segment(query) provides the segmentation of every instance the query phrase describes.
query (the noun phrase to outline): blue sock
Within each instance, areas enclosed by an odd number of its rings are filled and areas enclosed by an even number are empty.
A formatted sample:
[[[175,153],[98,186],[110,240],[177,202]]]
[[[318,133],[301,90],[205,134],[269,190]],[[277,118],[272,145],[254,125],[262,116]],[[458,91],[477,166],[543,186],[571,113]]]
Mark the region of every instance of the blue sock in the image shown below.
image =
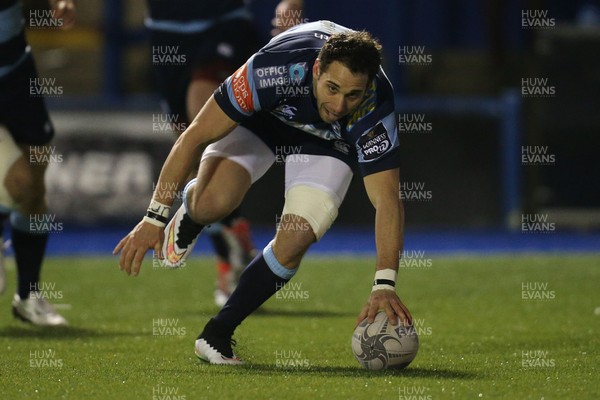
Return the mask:
[[[244,319],[248,316],[280,289],[293,277],[297,270],[290,270],[285,268],[278,262],[273,253],[271,242],[246,268],[241,275],[239,282],[236,288],[225,305],[213,319],[223,328],[232,332],[241,324]]]

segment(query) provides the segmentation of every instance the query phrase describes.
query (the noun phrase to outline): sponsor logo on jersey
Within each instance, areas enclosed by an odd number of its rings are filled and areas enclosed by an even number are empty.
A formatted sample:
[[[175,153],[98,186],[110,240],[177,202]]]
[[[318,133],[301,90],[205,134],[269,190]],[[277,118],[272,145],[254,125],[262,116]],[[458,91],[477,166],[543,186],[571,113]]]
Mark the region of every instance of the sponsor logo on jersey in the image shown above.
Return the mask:
[[[362,154],[365,161],[372,160],[377,158],[391,148],[392,144],[387,131],[383,123],[379,122],[375,127],[369,130],[360,137],[357,144],[358,151]]]
[[[236,102],[240,108],[246,112],[252,112],[254,108],[250,84],[247,77],[247,65],[245,64],[237,70],[232,77],[232,82],[231,84],[234,97]]]
[[[288,67],[289,75],[291,83],[297,85],[303,83],[306,75],[306,62],[291,64]]]
[[[306,62],[296,63],[285,66],[283,65],[271,66],[256,68],[253,72],[254,80],[258,89],[264,89],[272,87],[288,87],[294,85],[298,86],[302,84],[306,77]]]
[[[335,140],[333,144],[333,148],[338,151],[344,154],[348,155],[350,151],[350,145],[347,143],[343,141],[339,140]]]
[[[258,89],[263,89],[280,85],[285,85],[289,83],[288,72],[287,66],[279,65],[277,66],[272,66],[262,67],[254,69],[253,73],[256,84]]]
[[[377,101],[376,92],[376,85],[374,80],[366,94],[364,99],[352,115],[348,121],[347,126],[348,131],[352,129],[356,123],[357,123],[368,115],[375,110]]]

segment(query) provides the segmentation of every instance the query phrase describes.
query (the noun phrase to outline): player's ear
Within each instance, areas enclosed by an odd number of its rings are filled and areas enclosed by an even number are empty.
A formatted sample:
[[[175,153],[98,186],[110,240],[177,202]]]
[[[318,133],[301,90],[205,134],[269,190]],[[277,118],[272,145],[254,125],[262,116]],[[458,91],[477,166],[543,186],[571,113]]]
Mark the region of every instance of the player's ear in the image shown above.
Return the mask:
[[[314,63],[312,68],[313,78],[318,79],[318,78],[320,74],[320,68],[319,59],[317,58]]]

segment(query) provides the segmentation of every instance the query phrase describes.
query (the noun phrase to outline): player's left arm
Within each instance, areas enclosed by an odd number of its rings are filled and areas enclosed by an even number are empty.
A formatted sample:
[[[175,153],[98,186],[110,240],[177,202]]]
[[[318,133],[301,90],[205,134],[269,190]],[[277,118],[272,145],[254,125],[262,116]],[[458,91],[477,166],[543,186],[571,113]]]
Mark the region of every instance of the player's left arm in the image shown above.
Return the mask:
[[[388,278],[393,276],[394,282],[399,266],[399,259],[403,244],[404,211],[399,191],[399,167],[370,174],[364,177],[364,182],[367,194],[376,211],[375,221],[376,261],[376,273]],[[390,279],[386,279],[378,286],[383,288],[372,291],[357,320],[357,324],[367,317],[371,323],[380,309],[385,311],[392,324],[396,325],[398,316],[404,324],[411,323],[412,317],[408,309],[402,302],[396,293],[395,286],[391,285]]]
[[[61,29],[67,30],[72,28],[74,26],[76,18],[76,9],[74,0],[49,0],[49,4],[54,13],[53,14],[53,18],[57,20],[62,20]]]

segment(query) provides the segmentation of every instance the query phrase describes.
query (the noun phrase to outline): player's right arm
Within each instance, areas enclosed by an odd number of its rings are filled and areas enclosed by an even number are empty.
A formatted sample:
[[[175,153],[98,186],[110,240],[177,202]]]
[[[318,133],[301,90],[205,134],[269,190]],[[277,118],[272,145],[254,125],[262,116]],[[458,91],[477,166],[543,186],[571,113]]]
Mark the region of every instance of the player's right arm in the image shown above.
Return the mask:
[[[185,180],[194,169],[202,153],[207,146],[227,135],[237,124],[221,108],[216,102],[212,95],[189,126],[177,140],[170,152],[162,168],[154,194],[153,199],[159,202],[170,206],[175,196],[175,192],[181,189]]]
[[[206,146],[228,134],[238,124],[230,119],[211,96],[189,127],[179,137],[170,152],[162,168],[153,196],[154,201],[170,207],[178,191],[182,188],[185,181],[197,163]],[[164,238],[163,228],[149,222],[142,220],[131,232],[122,239],[114,249],[113,254],[120,254],[119,265],[121,270],[125,271],[128,275],[138,275],[145,254],[148,249],[154,249],[159,256]]]

